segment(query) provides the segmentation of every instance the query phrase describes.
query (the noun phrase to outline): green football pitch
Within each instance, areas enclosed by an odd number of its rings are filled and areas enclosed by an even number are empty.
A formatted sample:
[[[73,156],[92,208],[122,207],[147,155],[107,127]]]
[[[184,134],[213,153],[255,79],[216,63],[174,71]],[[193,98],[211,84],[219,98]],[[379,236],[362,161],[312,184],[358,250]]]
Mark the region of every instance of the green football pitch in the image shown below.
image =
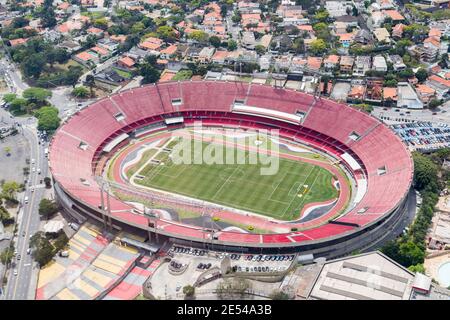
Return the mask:
[[[133,180],[137,184],[178,194],[234,208],[261,214],[282,220],[290,221],[298,218],[302,208],[308,203],[325,201],[336,198],[339,194],[332,184],[332,173],[318,166],[303,162],[283,158],[279,157],[279,169],[275,175],[261,175],[260,168],[268,165],[256,164],[175,164],[171,161],[170,152],[160,151],[153,159],[160,163],[148,163],[139,169],[137,177]],[[250,152],[242,150],[246,159],[251,156]],[[201,156],[201,151],[196,155],[192,149],[192,157]],[[207,147],[209,143],[202,143],[203,150]]]

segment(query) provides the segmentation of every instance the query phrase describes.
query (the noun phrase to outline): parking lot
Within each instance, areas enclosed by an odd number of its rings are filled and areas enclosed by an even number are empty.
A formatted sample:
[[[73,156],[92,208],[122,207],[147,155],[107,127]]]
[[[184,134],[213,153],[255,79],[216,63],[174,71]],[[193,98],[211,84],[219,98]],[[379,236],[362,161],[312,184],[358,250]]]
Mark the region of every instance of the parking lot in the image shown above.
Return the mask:
[[[186,257],[201,257],[214,258],[219,264],[225,257],[229,257],[231,262],[231,266],[234,272],[260,273],[283,272],[287,270],[295,259],[295,254],[283,255],[275,255],[249,254],[233,253],[217,252],[198,249],[176,246],[174,246],[169,252],[173,257],[173,258],[178,260],[179,256]],[[198,270],[207,270],[214,265],[210,262],[200,262],[196,265]]]
[[[424,151],[437,149],[450,146],[450,126],[446,124],[440,124],[429,122],[417,122],[413,123],[395,124],[390,127],[402,138],[411,150],[420,150]]]

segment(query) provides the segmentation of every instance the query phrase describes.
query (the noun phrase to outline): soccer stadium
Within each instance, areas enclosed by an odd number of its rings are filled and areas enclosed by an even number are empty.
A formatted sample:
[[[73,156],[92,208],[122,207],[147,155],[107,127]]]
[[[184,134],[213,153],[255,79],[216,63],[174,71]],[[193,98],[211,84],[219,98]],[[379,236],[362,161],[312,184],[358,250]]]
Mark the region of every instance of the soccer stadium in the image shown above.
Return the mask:
[[[408,149],[394,132],[376,119],[356,109],[316,96],[270,86],[236,82],[206,81],[185,81],[143,86],[106,97],[77,112],[63,122],[50,144],[49,160],[58,201],[78,223],[89,219],[103,223],[106,228],[136,233],[151,241],[163,241],[224,250],[313,253],[320,256],[336,257],[369,247],[387,235],[403,216],[413,177],[413,162]],[[181,162],[180,157],[190,160]],[[270,174],[262,174],[273,169]]]

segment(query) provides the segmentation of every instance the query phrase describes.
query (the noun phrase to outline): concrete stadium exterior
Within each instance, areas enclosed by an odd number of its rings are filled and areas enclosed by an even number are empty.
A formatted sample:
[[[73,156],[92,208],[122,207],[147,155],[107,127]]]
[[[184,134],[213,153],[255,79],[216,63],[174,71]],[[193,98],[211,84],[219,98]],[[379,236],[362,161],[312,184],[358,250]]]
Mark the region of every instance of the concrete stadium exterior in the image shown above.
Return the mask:
[[[226,250],[276,252],[292,252],[313,253],[317,256],[335,257],[368,247],[387,236],[401,220],[406,210],[408,196],[412,181],[413,167],[411,155],[400,139],[388,128],[371,116],[341,104],[295,91],[280,89],[275,87],[232,82],[195,81],[191,82],[172,82],[133,89],[100,100],[71,116],[56,133],[51,143],[49,157],[57,197],[68,213],[80,222],[87,217],[95,219],[112,228],[130,230],[160,241],[168,239],[175,242]],[[196,227],[148,216],[104,191],[98,182],[107,160],[132,139],[154,132],[175,129],[190,125],[200,120],[209,126],[261,129],[280,128],[280,135],[321,151],[336,159],[357,184],[355,195],[345,212],[310,223],[305,223],[304,228],[281,234],[247,234]]]

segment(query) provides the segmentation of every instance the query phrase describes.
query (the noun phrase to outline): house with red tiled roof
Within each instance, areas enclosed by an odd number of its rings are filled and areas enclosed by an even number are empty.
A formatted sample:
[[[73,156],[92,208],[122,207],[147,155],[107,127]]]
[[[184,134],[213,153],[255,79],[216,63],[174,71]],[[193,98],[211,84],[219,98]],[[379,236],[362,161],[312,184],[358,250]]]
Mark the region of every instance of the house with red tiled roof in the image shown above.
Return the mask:
[[[381,12],[383,12],[385,16],[390,17],[394,23],[396,23],[400,22],[405,21],[405,18],[396,10],[385,10]]]
[[[100,62],[99,58],[95,55],[92,54],[87,51],[84,51],[79,53],[74,56],[73,57],[74,60],[88,67],[90,67],[99,63]]]
[[[145,41],[139,44],[138,47],[145,50],[152,51],[156,51],[161,48],[162,44],[160,44],[153,42],[145,40]]]
[[[440,100],[444,95],[450,91],[450,80],[445,79],[436,75],[433,75],[429,76],[426,82],[426,86],[427,85],[436,91],[436,95]]]
[[[168,47],[160,51],[160,58],[164,59],[168,59],[169,60],[174,56],[176,55],[177,49],[177,45],[175,44],[173,44]]]
[[[94,35],[98,37],[103,37],[104,33],[105,32],[101,29],[95,27],[91,27],[86,30],[88,34],[90,34]]]
[[[363,100],[365,95],[366,89],[367,88],[363,85],[353,85],[351,88],[350,93],[349,91],[347,99],[351,101],[359,100]]]
[[[225,63],[225,59],[228,57],[229,53],[228,51],[224,50],[216,50],[212,58],[211,59],[212,62],[218,64],[223,64]]]
[[[390,100],[394,102],[396,102],[398,98],[397,94],[397,88],[393,87],[383,87],[383,98],[385,101],[389,101]]]
[[[308,57],[307,60],[307,67],[311,70],[313,70],[318,71],[321,67],[323,60],[323,58],[319,57]]]
[[[67,10],[70,6],[71,5],[67,2],[64,2],[60,3],[57,7],[58,9],[66,11],[64,10]]]
[[[326,57],[324,61],[324,65],[325,69],[329,70],[333,70],[339,63],[340,59],[340,56],[336,55],[330,55]]]
[[[9,41],[11,47],[15,47],[19,45],[25,44],[26,43],[28,39],[20,38],[16,39],[10,40]]]
[[[344,48],[348,48],[354,41],[355,37],[355,33],[345,33],[339,35],[339,41]]]
[[[118,65],[119,66],[128,69],[130,69],[134,67],[136,63],[133,59],[127,56],[124,56],[120,58],[117,63]]]
[[[392,37],[400,39],[401,38],[402,38],[405,25],[401,23],[400,23],[396,25],[392,28]]]
[[[430,28],[428,36],[430,37],[434,37],[438,39],[440,39],[442,34],[442,31],[440,29],[436,28]]]
[[[95,52],[96,53],[101,57],[102,57],[102,58],[110,55],[110,52],[106,49],[102,47],[98,46],[96,46],[90,49],[90,50]]]
[[[124,35],[112,35],[108,38],[110,38],[110,40],[121,43],[124,43],[126,40],[126,36]]]
[[[428,105],[429,102],[436,97],[436,91],[432,88],[424,84],[418,84],[416,87],[416,91],[420,99],[423,103],[424,105]]]

